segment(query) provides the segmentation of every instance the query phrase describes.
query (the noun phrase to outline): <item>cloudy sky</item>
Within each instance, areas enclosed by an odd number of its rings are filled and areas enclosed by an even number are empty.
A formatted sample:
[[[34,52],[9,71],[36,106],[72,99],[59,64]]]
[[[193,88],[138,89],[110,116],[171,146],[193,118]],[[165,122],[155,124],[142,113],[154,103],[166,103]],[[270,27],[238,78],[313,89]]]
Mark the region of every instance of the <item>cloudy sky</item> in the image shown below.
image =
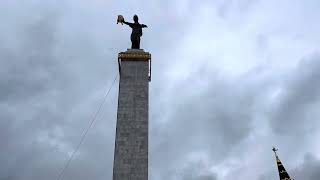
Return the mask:
[[[130,28],[116,24],[116,15],[123,14],[126,20],[131,20],[133,14],[139,14],[141,23],[147,24],[142,41],[142,47],[153,54],[153,72],[150,87],[150,135],[149,180],[217,180],[238,179],[279,180],[274,156],[271,150],[273,144],[279,148],[279,155],[292,178],[307,180],[318,179],[320,175],[320,145],[317,141],[320,137],[320,40],[320,2],[316,0],[206,0],[199,1],[183,0],[130,0],[125,1],[107,0],[0,0],[0,180],[56,180],[61,170],[77,145],[83,132],[102,101],[105,93],[117,74],[117,53],[130,47]],[[111,180],[113,159],[118,89],[118,79],[94,124],[64,175],[64,180]]]

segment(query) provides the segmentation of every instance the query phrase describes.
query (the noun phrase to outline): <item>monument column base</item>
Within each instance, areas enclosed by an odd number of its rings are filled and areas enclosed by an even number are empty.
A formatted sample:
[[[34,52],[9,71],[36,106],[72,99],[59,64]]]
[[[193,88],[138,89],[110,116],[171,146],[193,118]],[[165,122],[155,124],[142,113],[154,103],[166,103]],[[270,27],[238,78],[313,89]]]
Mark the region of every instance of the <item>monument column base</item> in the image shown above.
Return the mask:
[[[148,180],[148,100],[149,82],[151,79],[151,54],[141,49],[129,49],[125,52],[119,53],[118,58],[120,78],[119,89],[118,105],[115,146],[113,174],[113,180]]]
[[[120,52],[118,55],[118,61],[119,73],[121,77],[121,62],[124,61],[149,61],[149,70],[148,77],[150,82],[151,80],[151,54],[148,52],[146,52],[142,49],[127,49],[127,51],[125,52]]]

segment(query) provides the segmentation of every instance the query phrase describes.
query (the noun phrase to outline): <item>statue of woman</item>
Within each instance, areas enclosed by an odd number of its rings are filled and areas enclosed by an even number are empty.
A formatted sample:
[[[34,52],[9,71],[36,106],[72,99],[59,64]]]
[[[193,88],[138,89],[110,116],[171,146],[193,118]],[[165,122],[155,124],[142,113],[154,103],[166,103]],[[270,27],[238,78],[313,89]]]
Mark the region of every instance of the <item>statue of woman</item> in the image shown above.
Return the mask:
[[[122,21],[123,23],[131,27],[132,28],[131,39],[132,44],[131,48],[134,49],[140,49],[140,37],[141,37],[143,33],[142,32],[142,28],[147,28],[147,25],[141,24],[138,22],[138,16],[136,15],[135,14],[133,18],[134,22],[135,23],[126,22],[123,18]]]

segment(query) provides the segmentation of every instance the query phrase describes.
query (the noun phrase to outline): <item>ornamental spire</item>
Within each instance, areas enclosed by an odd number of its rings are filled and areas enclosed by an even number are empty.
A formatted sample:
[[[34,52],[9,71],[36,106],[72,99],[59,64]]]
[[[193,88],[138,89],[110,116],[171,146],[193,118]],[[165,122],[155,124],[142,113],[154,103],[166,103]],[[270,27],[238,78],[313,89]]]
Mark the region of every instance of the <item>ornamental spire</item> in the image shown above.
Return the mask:
[[[278,148],[277,150],[274,146],[272,150],[274,151],[274,152],[276,159],[278,169],[279,173],[280,180],[292,180],[284,167],[277,154]]]

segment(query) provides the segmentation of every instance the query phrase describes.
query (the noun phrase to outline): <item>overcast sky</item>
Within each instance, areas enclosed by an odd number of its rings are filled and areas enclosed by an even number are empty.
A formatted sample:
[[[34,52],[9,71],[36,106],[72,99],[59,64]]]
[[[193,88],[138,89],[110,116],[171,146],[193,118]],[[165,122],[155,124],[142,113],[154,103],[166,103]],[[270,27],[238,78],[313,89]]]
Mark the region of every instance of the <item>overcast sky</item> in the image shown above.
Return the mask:
[[[128,22],[134,14],[139,14],[140,22],[148,25],[142,38],[141,47],[152,54],[152,81],[150,85],[150,97],[149,180],[216,180],[239,179],[275,180],[279,179],[272,146],[279,147],[279,156],[290,175],[297,180],[314,180],[320,177],[320,110],[320,23],[320,0],[203,0],[199,1],[183,0],[129,0],[125,1],[105,0],[0,0],[0,180],[55,180],[76,146],[102,100],[105,93],[118,73],[117,53],[130,47],[130,28],[115,23],[117,15],[122,14]],[[76,155],[64,175],[64,180],[111,180],[115,133],[118,87],[118,79],[110,93],[106,102]]]

